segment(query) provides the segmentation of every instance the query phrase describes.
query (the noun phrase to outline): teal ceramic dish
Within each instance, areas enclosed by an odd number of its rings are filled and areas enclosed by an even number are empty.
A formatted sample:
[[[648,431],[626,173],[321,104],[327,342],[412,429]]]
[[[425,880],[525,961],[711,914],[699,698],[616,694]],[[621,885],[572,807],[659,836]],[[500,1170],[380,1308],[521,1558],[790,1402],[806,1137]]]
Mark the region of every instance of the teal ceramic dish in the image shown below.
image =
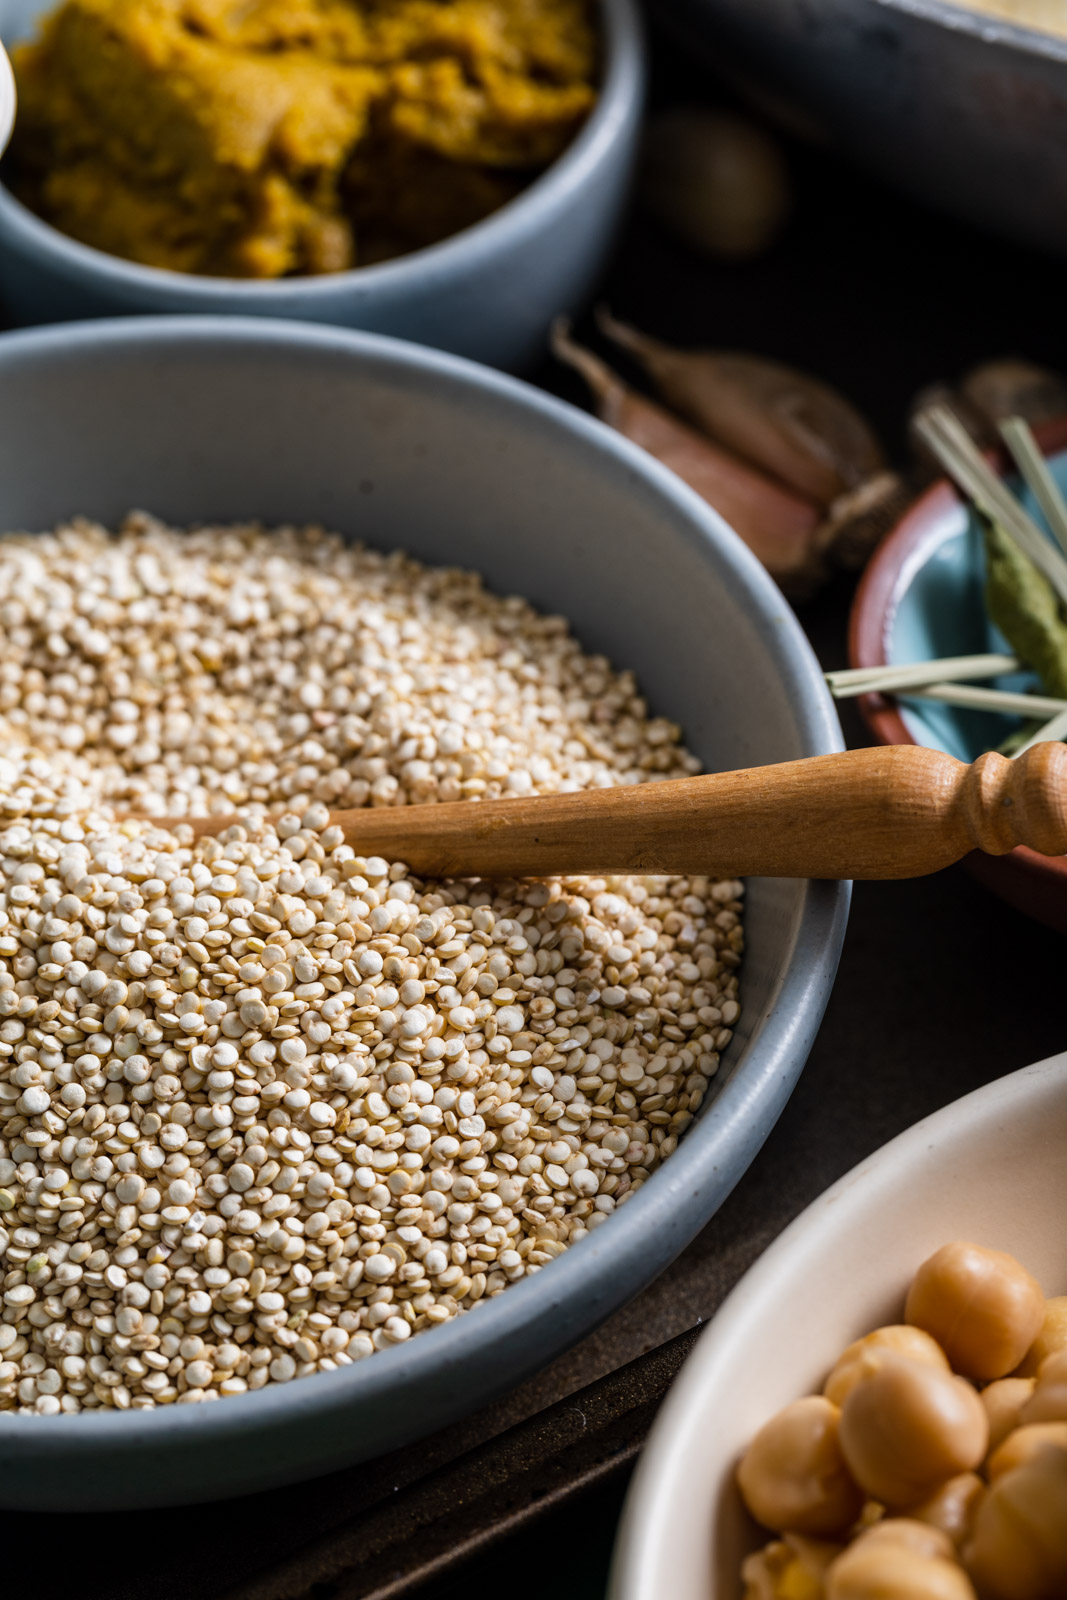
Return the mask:
[[[858,590],[851,619],[850,658],[853,666],[872,666],[988,652],[1009,652],[1005,640],[989,621],[983,601],[984,565],[981,536],[973,517],[949,484],[941,481],[920,498],[876,553]],[[955,708],[904,696],[892,700],[873,695],[861,698],[860,709],[879,743],[912,743],[942,750],[968,763],[1003,741],[1019,724],[1018,718]],[[1010,904],[1067,933],[1067,858],[1046,858],[1021,847],[1003,858],[972,854],[965,863],[976,876]],[[1067,492],[1067,421],[1064,417],[1037,431],[1059,486]],[[991,686],[1022,691],[1036,686],[1033,674],[1022,673],[992,681]],[[1020,495],[1039,524],[1042,520],[1030,496]]]
[[[112,524],[134,505],[182,525],[260,517],[267,522],[320,522],[381,549],[404,548],[418,559],[481,570],[491,587],[567,616],[585,647],[633,667],[651,704],[681,721],[689,745],[709,770],[727,770],[839,750],[842,732],[812,651],[780,592],[734,532],[674,475],[600,423],[519,382],[435,351],[375,336],[262,319],[126,318],[0,336],[0,528],[44,529],[78,511]],[[652,1281],[708,1221],[754,1159],[798,1080],[830,993],[846,923],[848,883],[761,879],[748,885],[741,1017],[711,1094],[675,1153],[609,1222],[544,1269],[455,1321],[344,1369],[214,1404],[40,1418],[0,1413],[0,1507],[53,1511],[206,1501],[297,1481],[381,1454],[449,1424],[543,1367]]]
[[[603,76],[598,104],[572,145],[527,190],[488,219],[439,244],[391,262],[330,275],[263,282],[192,276],[134,264],[76,242],[36,216],[0,184],[0,299],[12,321],[27,324],[126,314],[186,313],[292,318],[384,333],[426,344],[509,370],[521,370],[542,355],[551,319],[582,304],[606,261],[627,196],[640,127],[645,81],[644,45],[636,0],[600,0],[603,28]],[[0,0],[0,39],[8,46],[33,32],[36,19],[53,8],[57,0]]]

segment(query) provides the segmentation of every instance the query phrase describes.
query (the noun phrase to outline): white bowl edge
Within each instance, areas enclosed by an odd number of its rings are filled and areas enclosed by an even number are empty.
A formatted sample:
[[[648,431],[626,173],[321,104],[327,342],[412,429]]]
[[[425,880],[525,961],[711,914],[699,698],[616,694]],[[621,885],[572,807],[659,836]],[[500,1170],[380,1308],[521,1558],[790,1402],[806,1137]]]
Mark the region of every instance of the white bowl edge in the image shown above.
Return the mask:
[[[6,51],[0,43],[0,155],[7,148],[13,130],[16,108],[16,89],[11,63]]]
[[[841,1348],[881,1322],[900,1320],[906,1283],[922,1259],[951,1238],[965,1237],[1018,1254],[1051,1294],[1067,1290],[1067,1245],[1062,1220],[1067,1211],[1067,1059],[1067,1052],[995,1081],[922,1120],[859,1164],[808,1207],[753,1266],[714,1317],[656,1419],[627,1500],[616,1548],[608,1600],[738,1600],[740,1557],[757,1542],[732,1482],[735,1462],[756,1429],[783,1404],[818,1389]]]

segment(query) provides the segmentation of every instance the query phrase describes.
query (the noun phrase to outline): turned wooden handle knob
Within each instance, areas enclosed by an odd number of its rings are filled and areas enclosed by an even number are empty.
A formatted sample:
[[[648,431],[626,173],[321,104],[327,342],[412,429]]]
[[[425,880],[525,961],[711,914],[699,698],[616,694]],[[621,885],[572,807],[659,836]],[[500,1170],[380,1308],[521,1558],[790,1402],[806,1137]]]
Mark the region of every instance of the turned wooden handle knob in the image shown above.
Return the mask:
[[[958,802],[973,846],[989,854],[1001,855],[1021,845],[1047,856],[1067,854],[1067,745],[1056,741],[1037,744],[1012,761],[994,752],[983,755],[964,771]]]
[[[828,878],[892,879],[924,875],[951,864],[975,848],[999,855],[1023,844],[1045,855],[1067,854],[1067,745],[1045,742],[1013,761],[990,752],[969,766],[942,752],[915,746],[883,747],[835,754],[772,766],[663,782],[532,798],[337,812],[331,818],[357,853],[403,861],[421,876],[532,877],[608,872]],[[197,833],[220,833],[236,819],[211,817],[193,824]]]

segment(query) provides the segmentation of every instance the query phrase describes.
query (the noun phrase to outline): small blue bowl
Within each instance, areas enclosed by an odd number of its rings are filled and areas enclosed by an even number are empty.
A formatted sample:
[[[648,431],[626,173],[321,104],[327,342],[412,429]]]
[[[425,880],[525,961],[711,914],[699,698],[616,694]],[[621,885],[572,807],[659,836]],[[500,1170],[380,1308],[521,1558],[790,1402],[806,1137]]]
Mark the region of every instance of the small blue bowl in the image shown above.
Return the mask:
[[[985,574],[982,538],[977,522],[950,484],[942,480],[925,493],[901,521],[873,557],[857,593],[851,618],[850,657],[853,666],[863,667],[983,653],[1011,653],[1009,645],[987,616],[983,594]],[[982,711],[966,710],[915,698],[872,695],[860,699],[860,709],[879,743],[910,743],[938,749],[969,763],[1019,728],[1022,719]],[[1059,930],[1067,933],[1067,858],[1047,858],[1021,847],[1000,858],[975,852],[965,860],[970,871],[1007,902]],[[1067,492],[1067,417],[1035,430],[1056,481]],[[990,680],[990,686],[1018,691],[1037,688],[1035,674],[1023,672]],[[1040,525],[1043,520],[1031,496],[1014,480],[1011,485]],[[1004,472],[1006,459],[996,462]]]
[[[486,220],[436,245],[388,263],[328,275],[263,282],[188,275],[128,262],[75,241],[35,215],[0,184],[0,295],[13,322],[27,324],[126,314],[181,313],[281,317],[380,332],[426,344],[508,370],[521,370],[542,354],[552,317],[577,308],[588,294],[607,258],[629,189],[641,119],[645,81],[644,43],[636,0],[601,0],[604,66],[599,99],[585,126],[561,157],[523,193]],[[6,46],[32,35],[37,19],[54,8],[55,0],[0,0],[0,38]]]

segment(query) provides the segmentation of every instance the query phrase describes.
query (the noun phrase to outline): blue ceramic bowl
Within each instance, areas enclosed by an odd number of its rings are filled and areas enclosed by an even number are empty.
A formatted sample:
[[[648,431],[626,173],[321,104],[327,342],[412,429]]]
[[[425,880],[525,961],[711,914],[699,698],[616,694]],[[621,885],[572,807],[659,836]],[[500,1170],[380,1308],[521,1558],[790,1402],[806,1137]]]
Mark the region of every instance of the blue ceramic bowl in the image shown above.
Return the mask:
[[[926,492],[877,551],[857,593],[851,621],[850,656],[853,666],[891,664],[986,652],[1011,653],[1006,641],[988,618],[983,600],[984,560],[981,533],[973,516],[949,484],[943,481]],[[1020,718],[956,708],[903,695],[892,700],[877,696],[862,697],[859,705],[871,729],[882,744],[913,743],[943,750],[963,761],[971,762],[1020,727]],[[1067,858],[1047,858],[1019,848],[1004,858],[976,853],[966,859],[970,870],[1005,900],[1067,933]],[[1067,418],[1036,430],[1058,484],[1067,492]],[[1019,691],[1038,687],[1034,675],[1026,672],[989,681],[991,686]],[[1040,526],[1044,523],[1032,497],[1013,479],[1012,486]]]
[[[262,282],[193,276],[134,264],[74,241],[37,217],[0,184],[0,298],[18,325],[126,314],[182,313],[283,317],[381,332],[427,344],[510,370],[519,370],[542,354],[551,318],[581,305],[606,260],[627,195],[641,119],[645,75],[643,39],[635,0],[601,0],[604,46],[603,82],[597,106],[569,149],[523,193],[491,217],[444,242],[395,261],[336,274]],[[55,0],[0,0],[0,37],[7,46],[33,32],[35,18],[54,8]]]
[[[42,529],[78,510],[111,523],[134,505],[181,523],[247,518],[321,522],[380,547],[404,547],[419,559],[480,569],[492,587],[568,616],[585,647],[633,667],[652,706],[680,721],[690,746],[709,769],[730,769],[840,749],[840,727],[813,654],[780,592],[737,536],[678,479],[598,422],[520,383],[449,356],[371,335],[266,320],[166,318],[107,321],[0,336],[0,528]],[[465,1316],[347,1369],[215,1404],[132,1413],[0,1418],[0,1506],[72,1510],[209,1500],[306,1478],[393,1449],[482,1405],[547,1363],[649,1283],[706,1223],[745,1171],[779,1115],[801,1071],[829,996],[844,932],[849,885],[756,879],[749,886],[740,1024],[701,1115],[666,1164],[609,1222],[545,1269]]]

